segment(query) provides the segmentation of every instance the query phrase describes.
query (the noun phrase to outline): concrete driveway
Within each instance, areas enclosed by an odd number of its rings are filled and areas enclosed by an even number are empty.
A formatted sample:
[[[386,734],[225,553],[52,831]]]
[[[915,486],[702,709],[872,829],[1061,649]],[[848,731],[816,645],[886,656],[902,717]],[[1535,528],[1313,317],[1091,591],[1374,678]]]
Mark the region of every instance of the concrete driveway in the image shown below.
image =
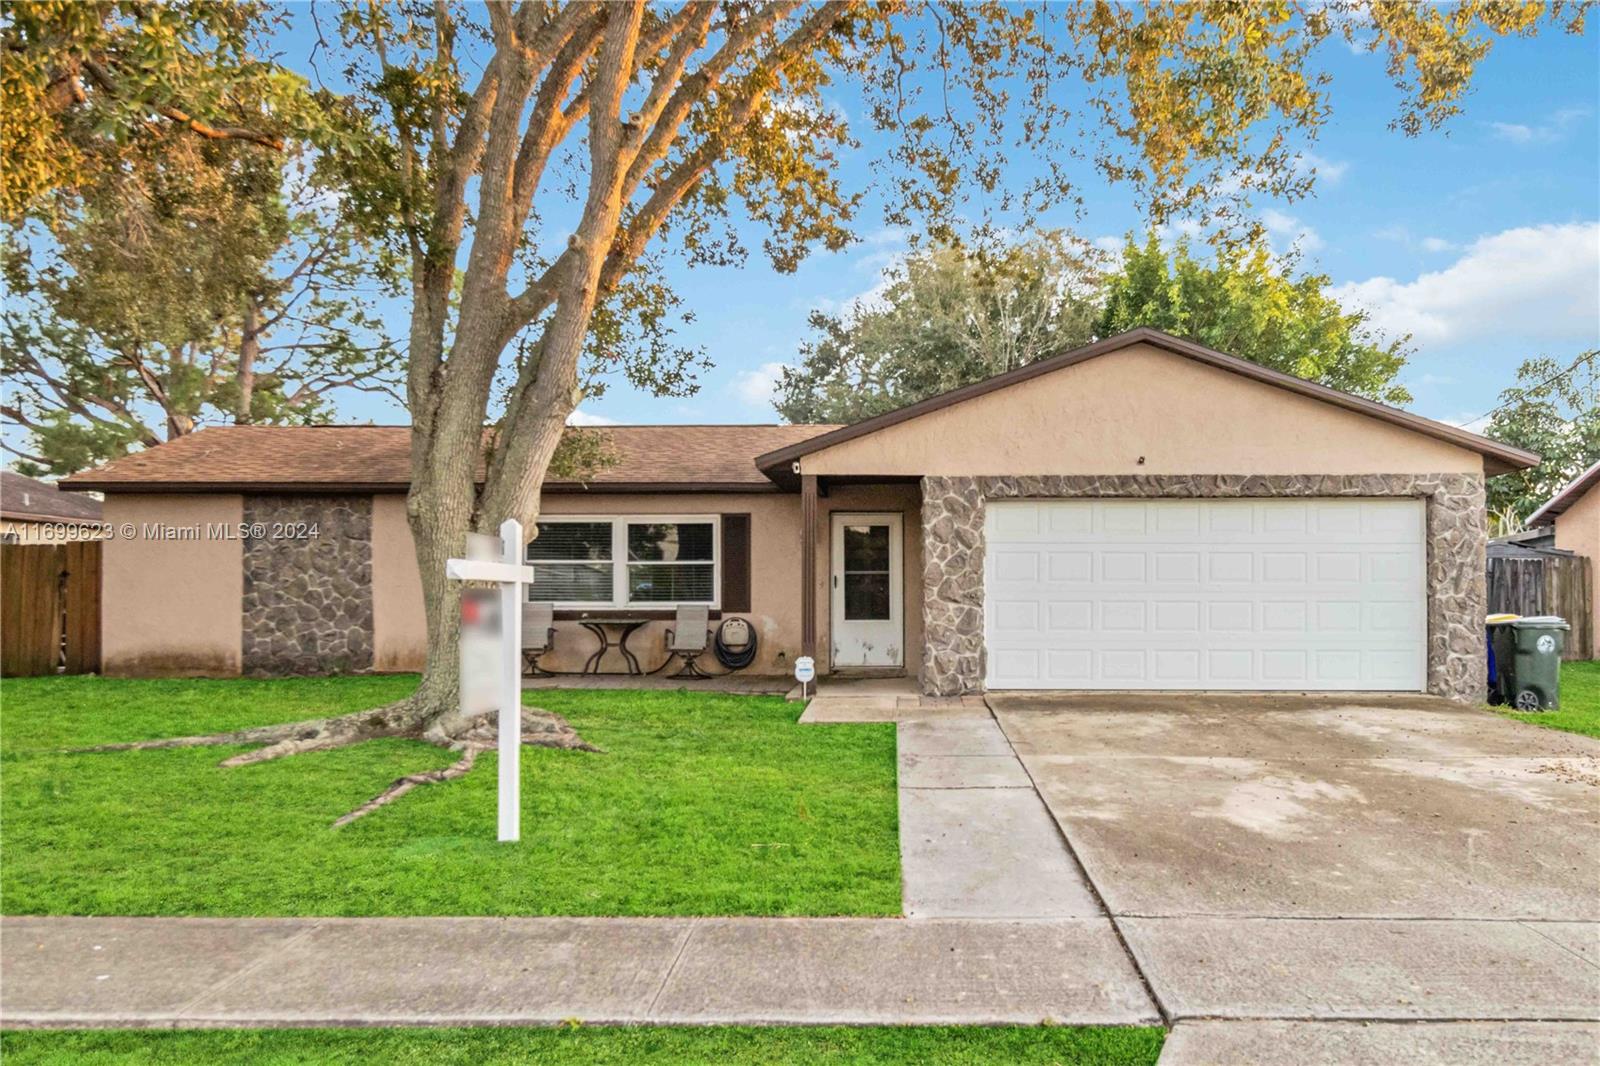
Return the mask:
[[[1339,1035],[1331,1061],[1351,1060],[1350,1029],[1369,1041],[1418,1029],[1374,1024],[1417,1019],[1458,1025],[1519,1019],[1525,1029],[1468,1028],[1467,1036],[1526,1031],[1528,1061],[1545,1061],[1552,1039],[1600,1054],[1600,1030],[1582,1022],[1600,1019],[1600,742],[1421,697],[1350,698],[1188,695],[990,694],[988,703],[1175,1029],[1171,1054],[1186,1062],[1238,1059],[1241,1019],[1311,1027],[1315,1040],[1296,1048],[1297,1061],[1316,1061],[1315,1043]],[[1497,1042],[1491,1061],[1519,1061]]]

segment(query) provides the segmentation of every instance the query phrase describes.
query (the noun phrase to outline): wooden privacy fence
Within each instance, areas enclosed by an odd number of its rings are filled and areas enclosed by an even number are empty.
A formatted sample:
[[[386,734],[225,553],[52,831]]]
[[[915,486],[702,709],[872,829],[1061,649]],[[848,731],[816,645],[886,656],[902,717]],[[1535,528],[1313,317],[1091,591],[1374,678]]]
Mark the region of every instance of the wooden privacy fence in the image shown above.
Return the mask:
[[[1521,615],[1558,615],[1571,624],[1563,659],[1587,659],[1593,646],[1592,581],[1591,559],[1583,556],[1551,554],[1536,556],[1489,557],[1488,562],[1488,609],[1490,613],[1513,613]]]
[[[0,672],[5,676],[31,676],[61,672],[72,674],[97,672],[100,666],[100,595],[102,543],[95,541],[58,544],[0,545]]]

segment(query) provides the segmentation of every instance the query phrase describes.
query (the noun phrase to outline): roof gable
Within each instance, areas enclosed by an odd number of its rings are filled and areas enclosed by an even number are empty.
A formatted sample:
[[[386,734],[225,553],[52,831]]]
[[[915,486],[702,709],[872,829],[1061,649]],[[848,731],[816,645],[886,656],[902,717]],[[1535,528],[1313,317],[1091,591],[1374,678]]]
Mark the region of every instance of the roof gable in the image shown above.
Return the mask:
[[[902,408],[759,456],[756,464],[772,478],[786,484],[794,480],[793,464],[802,458],[876,433],[1111,354],[1145,345],[1220,370],[1467,450],[1482,455],[1489,474],[1536,465],[1539,456],[1454,427],[1289,375],[1149,328],[1142,328],[1072,350]]]
[[[1600,490],[1600,462],[1597,462],[1581,474],[1529,517],[1525,525],[1529,527],[1553,524],[1556,518],[1576,504],[1591,491]]]

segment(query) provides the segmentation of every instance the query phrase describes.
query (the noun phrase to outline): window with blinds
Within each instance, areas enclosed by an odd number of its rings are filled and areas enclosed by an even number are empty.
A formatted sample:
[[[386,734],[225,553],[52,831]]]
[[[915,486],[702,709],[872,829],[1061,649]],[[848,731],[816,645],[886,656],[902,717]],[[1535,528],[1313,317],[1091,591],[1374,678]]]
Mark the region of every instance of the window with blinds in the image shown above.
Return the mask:
[[[536,569],[529,600],[568,606],[634,607],[669,608],[681,603],[717,604],[719,527],[714,517],[619,516],[551,519],[538,522],[538,536],[528,547],[527,560]]]
[[[530,599],[538,602],[577,603],[610,603],[614,595],[613,530],[610,521],[540,521],[538,525],[538,537],[528,545],[528,561],[535,566],[535,580],[530,589]]]

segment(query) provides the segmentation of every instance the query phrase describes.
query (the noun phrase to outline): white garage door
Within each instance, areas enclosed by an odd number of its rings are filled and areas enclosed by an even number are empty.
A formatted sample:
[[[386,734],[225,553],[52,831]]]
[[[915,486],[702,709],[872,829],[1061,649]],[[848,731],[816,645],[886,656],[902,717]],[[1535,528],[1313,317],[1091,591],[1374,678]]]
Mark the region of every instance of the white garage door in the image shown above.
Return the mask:
[[[1422,501],[1410,499],[1058,500],[992,501],[987,506],[985,588],[988,687],[999,689],[1106,688],[1112,689],[1421,690],[1425,684],[1426,648],[1424,518]]]

